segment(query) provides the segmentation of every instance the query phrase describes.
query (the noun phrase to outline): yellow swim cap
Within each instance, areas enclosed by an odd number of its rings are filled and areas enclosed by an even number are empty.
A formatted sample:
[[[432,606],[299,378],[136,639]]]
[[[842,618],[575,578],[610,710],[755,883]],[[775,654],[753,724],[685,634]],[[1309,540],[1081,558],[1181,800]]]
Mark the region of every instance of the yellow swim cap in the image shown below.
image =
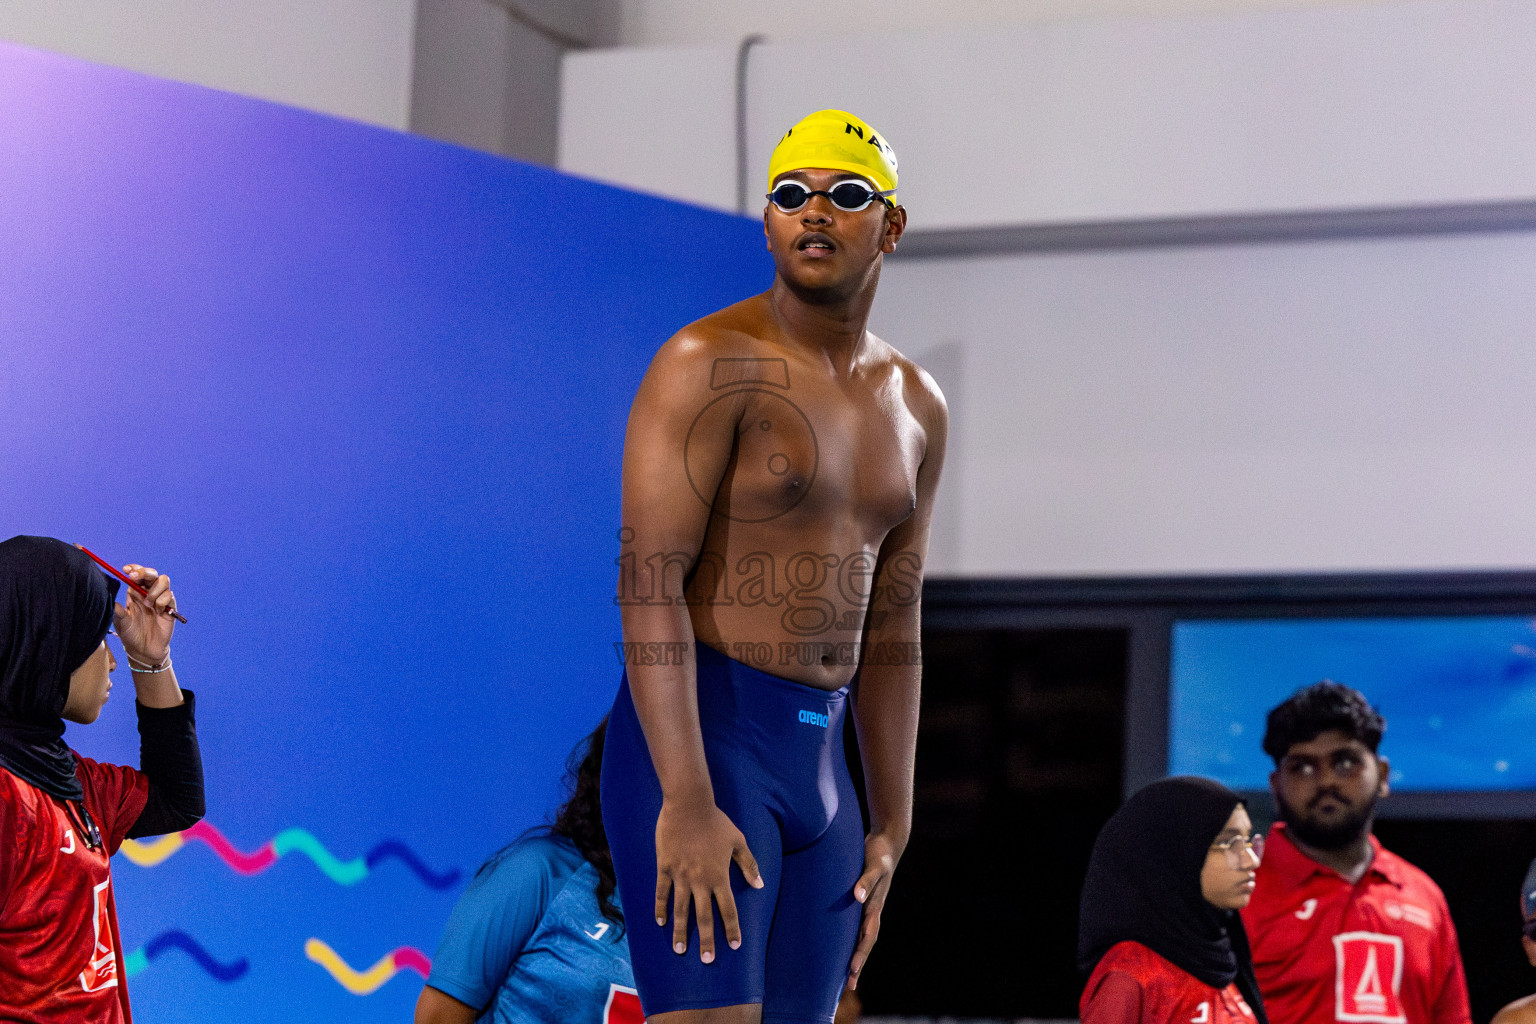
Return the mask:
[[[811,168],[825,168],[850,172],[868,178],[883,192],[897,189],[897,157],[891,146],[877,134],[874,128],[853,114],[840,110],[828,109],[808,115],[789,130],[777,145],[770,158],[769,190],[779,176],[789,171]]]

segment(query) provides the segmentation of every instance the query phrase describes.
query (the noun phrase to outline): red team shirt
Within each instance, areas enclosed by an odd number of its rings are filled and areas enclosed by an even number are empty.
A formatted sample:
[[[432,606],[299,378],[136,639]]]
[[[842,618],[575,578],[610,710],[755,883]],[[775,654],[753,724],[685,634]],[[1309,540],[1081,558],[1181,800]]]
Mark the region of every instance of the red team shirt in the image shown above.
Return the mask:
[[[1092,972],[1080,1000],[1081,1024],[1255,1024],[1255,1016],[1233,983],[1220,990],[1204,983],[1140,943],[1125,940],[1110,948]]]
[[[1271,828],[1252,901],[1242,913],[1251,945],[1259,984],[1271,1024],[1471,1024],[1471,1014],[1456,932],[1441,890],[1425,873],[1382,847],[1373,835],[1374,861],[1356,885],[1304,855],[1286,836],[1283,823]]]
[[[135,769],[79,758],[75,772],[84,789],[86,806],[100,830],[105,848],[89,849],[62,802],[4,769],[0,769],[0,1022],[132,1024],[108,860],[145,807],[148,796],[147,778]]]

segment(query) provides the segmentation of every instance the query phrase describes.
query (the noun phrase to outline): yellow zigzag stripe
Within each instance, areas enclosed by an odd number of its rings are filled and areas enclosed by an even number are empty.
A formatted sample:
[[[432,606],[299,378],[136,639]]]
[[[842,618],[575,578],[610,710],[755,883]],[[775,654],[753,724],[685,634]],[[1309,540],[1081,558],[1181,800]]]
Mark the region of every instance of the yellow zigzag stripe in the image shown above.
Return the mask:
[[[358,972],[348,965],[331,947],[317,938],[309,938],[304,946],[306,956],[326,969],[338,983],[354,995],[369,995],[384,985],[397,971],[393,954],[387,954],[364,972]]]
[[[146,868],[155,867],[169,858],[184,846],[185,842],[180,833],[171,833],[150,841],[124,840],[120,848],[121,852],[135,865]]]

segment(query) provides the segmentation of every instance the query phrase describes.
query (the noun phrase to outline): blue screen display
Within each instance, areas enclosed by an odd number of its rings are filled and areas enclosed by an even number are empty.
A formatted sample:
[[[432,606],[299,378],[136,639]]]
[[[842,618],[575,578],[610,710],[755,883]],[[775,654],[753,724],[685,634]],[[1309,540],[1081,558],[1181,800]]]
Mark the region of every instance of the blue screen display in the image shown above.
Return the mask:
[[[1169,773],[1206,775],[1239,790],[1266,790],[1273,763],[1261,750],[1267,712],[1296,690],[1326,678],[1353,686],[1365,695],[1389,722],[1380,753],[1390,760],[1392,785],[1402,791],[1536,790],[1536,619],[1502,617],[1309,619],[1180,621],[1172,629]]]
[[[192,833],[135,844],[112,861],[130,993],[140,1020],[157,1022],[408,1021],[450,908],[483,860],[554,809],[567,753],[608,708],[618,685],[616,583],[620,455],[630,399],[655,349],[686,323],[765,288],[773,278],[760,223],[645,196],[411,136],[0,44],[0,537],[38,533],[81,543],[119,565],[134,560],[168,572],[187,618],[171,647],[181,682],[197,693],[209,815]],[[125,669],[99,722],[69,729],[67,740],[88,757],[138,764],[132,687]]]

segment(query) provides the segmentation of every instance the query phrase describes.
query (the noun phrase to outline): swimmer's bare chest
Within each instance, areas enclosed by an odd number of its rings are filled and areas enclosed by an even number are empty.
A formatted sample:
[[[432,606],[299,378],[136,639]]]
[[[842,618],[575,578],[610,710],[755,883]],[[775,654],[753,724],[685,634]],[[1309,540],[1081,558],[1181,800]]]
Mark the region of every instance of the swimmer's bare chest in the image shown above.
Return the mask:
[[[835,690],[854,676],[867,618],[886,614],[872,597],[882,543],[916,509],[917,479],[924,452],[924,431],[905,401],[902,374],[894,364],[873,367],[839,383],[817,368],[783,360],[783,366],[760,366],[723,391],[713,423],[707,413],[696,428],[734,431],[730,461],[710,502],[709,524],[686,592],[695,637],[746,664],[813,686]],[[913,564],[887,581],[887,588],[907,588],[897,599],[916,600],[921,564]]]

